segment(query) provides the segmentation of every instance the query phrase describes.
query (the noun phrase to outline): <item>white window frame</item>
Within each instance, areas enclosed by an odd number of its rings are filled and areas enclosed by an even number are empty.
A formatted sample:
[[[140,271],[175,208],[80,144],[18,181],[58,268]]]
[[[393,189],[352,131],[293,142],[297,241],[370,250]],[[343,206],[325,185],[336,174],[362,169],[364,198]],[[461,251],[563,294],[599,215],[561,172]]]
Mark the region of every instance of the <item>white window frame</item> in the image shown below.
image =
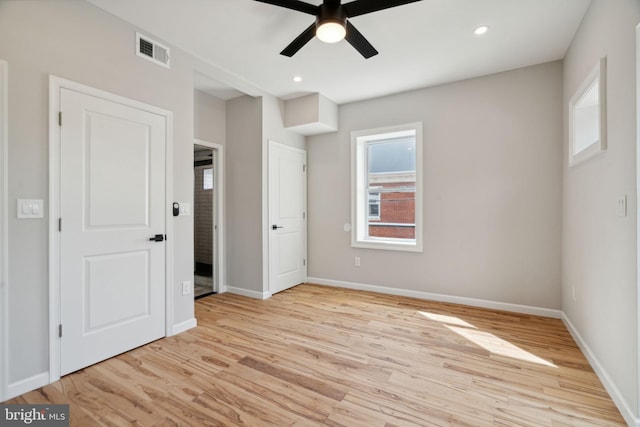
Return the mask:
[[[607,148],[607,113],[606,102],[607,96],[606,57],[602,57],[598,62],[570,100],[568,116],[569,120],[569,166],[574,166],[588,159],[605,152]],[[578,141],[581,129],[577,129],[580,125],[580,121],[576,120],[576,116],[584,99],[590,91],[597,84],[598,101],[594,107],[597,119],[598,127],[597,138],[585,144]]]
[[[372,249],[417,252],[423,252],[423,145],[422,122],[415,122],[406,124],[351,132],[351,187],[352,247]],[[369,208],[368,191],[368,159],[367,146],[369,142],[396,137],[406,136],[415,132],[416,143],[416,181],[415,204],[415,239],[369,237],[367,233]]]

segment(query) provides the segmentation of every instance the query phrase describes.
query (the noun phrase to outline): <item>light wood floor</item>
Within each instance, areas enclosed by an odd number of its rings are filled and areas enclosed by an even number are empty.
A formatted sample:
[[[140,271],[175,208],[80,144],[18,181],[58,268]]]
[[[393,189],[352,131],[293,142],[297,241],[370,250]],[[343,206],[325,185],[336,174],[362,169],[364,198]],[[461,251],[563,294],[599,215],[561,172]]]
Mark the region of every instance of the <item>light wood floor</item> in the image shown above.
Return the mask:
[[[263,301],[227,294],[208,297],[196,301],[197,328],[153,343],[64,377],[61,381],[14,399],[11,403],[70,403],[72,426],[142,426],[208,425],[287,426],[483,426],[625,426],[623,419],[560,320],[556,320],[385,295],[310,285],[301,285]]]

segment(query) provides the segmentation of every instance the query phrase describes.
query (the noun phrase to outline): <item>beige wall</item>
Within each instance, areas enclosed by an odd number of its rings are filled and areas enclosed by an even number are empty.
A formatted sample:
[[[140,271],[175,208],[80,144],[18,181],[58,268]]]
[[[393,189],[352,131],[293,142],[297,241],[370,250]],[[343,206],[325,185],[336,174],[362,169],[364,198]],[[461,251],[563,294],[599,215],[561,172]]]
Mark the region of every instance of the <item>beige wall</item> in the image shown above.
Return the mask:
[[[340,107],[340,131],[308,138],[309,171],[308,182],[309,204],[309,277],[381,286],[403,290],[418,291],[554,309],[561,308],[561,248],[562,66],[559,61],[508,72],[346,105]],[[423,121],[424,144],[424,253],[412,253],[357,249],[350,247],[350,234],[343,230],[343,225],[350,222],[350,131]],[[354,267],[354,256],[361,257],[361,267]]]
[[[173,194],[177,201],[192,201],[193,183],[193,78],[194,60],[176,49],[172,49],[172,68],[168,70],[134,56],[135,28],[86,2],[72,1],[25,1],[0,1],[0,58],[8,60],[10,74],[9,91],[9,204],[15,208],[17,198],[45,199],[45,213],[49,206],[48,193],[48,78],[51,74],[173,111]],[[9,217],[9,384],[48,372],[48,218],[36,220],[17,220],[15,214]],[[174,323],[178,324],[193,319],[193,295],[182,296],[181,287],[174,284],[193,278],[193,217],[173,219],[174,268],[174,276],[167,279],[174,285]]]
[[[564,106],[601,57],[607,56],[608,149],[604,154],[573,167],[568,167],[567,148],[567,125],[565,131],[563,227],[563,310],[616,388],[619,407],[621,398],[628,411],[620,408],[629,421],[629,413],[638,416],[638,392],[636,238],[636,191],[635,48],[635,28],[640,20],[640,3],[636,0],[593,0],[564,61]],[[619,218],[616,212],[616,198],[626,194],[628,198],[628,218]],[[565,109],[565,125],[568,118]]]

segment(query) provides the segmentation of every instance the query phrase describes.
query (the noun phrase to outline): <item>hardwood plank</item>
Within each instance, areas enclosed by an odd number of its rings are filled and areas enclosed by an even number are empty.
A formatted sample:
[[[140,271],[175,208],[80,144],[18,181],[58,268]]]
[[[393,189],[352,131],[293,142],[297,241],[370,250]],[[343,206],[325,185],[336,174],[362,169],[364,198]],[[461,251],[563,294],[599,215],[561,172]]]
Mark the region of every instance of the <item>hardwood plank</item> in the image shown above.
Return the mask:
[[[163,339],[61,378],[58,382],[13,399],[9,403],[69,403],[72,426],[316,426],[534,426],[625,426],[623,418],[560,320],[374,293],[304,284],[262,301],[224,293],[197,300],[195,307],[198,327],[173,337]]]
[[[243,365],[262,372],[282,380],[317,393],[323,396],[339,401],[344,400],[345,392],[330,386],[323,381],[319,381],[313,378],[283,369],[276,367],[272,364],[266,363],[249,357],[245,357],[238,362]]]

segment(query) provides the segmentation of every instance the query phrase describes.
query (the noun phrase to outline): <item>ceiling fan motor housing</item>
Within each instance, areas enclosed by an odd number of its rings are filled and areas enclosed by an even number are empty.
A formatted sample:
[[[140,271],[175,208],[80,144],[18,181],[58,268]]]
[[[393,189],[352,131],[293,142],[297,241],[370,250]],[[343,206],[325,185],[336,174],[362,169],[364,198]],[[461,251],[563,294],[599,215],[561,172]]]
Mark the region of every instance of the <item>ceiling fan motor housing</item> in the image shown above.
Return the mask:
[[[340,3],[326,2],[319,6],[319,11],[316,18],[316,28],[320,27],[323,24],[331,22],[336,23],[346,28],[347,16],[346,10],[344,8]]]

